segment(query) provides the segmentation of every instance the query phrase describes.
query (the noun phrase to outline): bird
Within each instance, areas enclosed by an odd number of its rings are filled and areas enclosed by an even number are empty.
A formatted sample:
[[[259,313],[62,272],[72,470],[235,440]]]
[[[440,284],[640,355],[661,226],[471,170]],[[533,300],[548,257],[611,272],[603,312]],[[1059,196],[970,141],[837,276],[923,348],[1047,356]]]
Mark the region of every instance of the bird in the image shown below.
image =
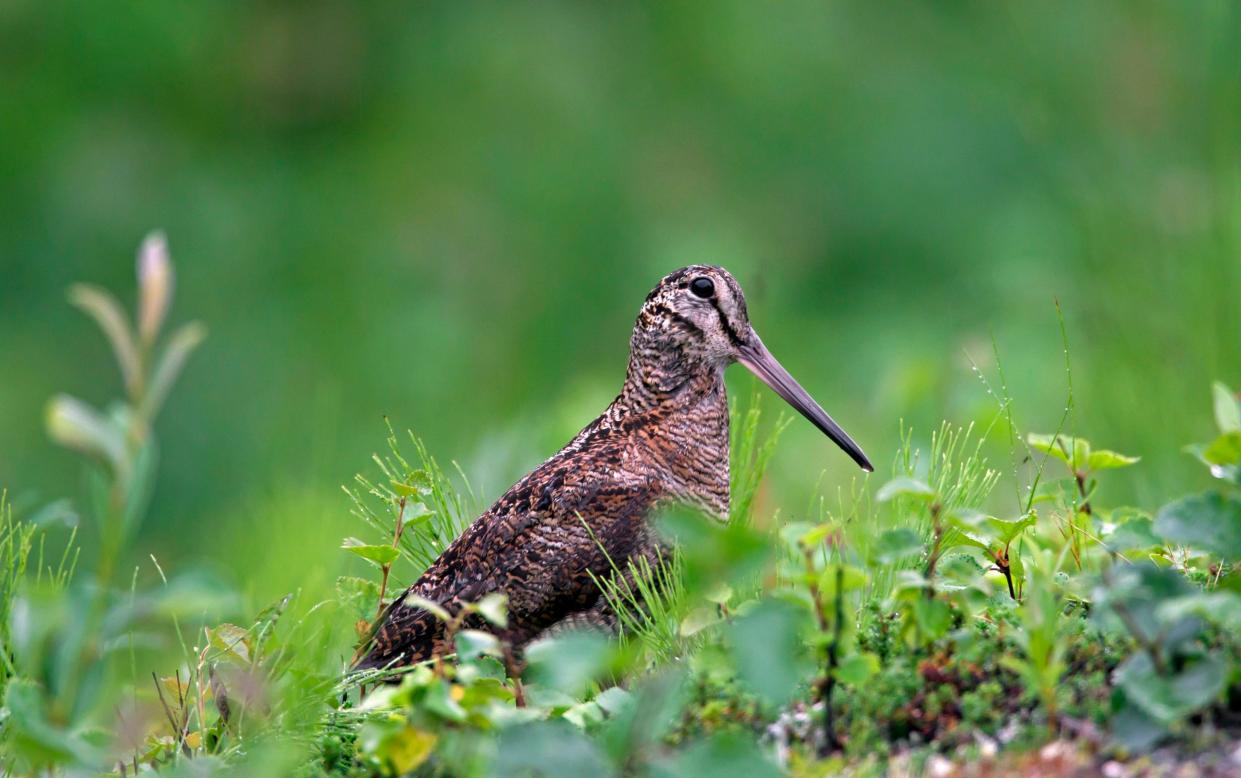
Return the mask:
[[[532,641],[571,625],[616,630],[616,619],[596,583],[640,558],[658,561],[665,545],[647,520],[660,507],[686,505],[723,521],[729,513],[729,409],[723,373],[734,362],[750,370],[868,472],[874,469],[858,444],[825,412],[771,354],[750,323],[743,291],[729,271],[713,265],[690,265],[665,276],[646,297],[632,330],[626,376],[617,398],[563,448],[517,482],[463,532],[406,591],[384,609],[354,660],[354,670],[393,668],[421,662],[452,652],[443,620],[417,603],[428,600],[454,616],[466,605],[498,592],[507,597],[507,625],[489,627],[515,657]]]

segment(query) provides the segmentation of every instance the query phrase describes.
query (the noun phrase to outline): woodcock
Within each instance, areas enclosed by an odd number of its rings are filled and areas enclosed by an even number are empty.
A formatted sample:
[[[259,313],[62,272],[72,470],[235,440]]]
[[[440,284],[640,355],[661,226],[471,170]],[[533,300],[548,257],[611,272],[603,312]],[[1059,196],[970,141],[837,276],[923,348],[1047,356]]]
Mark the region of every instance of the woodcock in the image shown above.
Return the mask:
[[[646,521],[654,508],[672,503],[693,505],[723,520],[729,511],[729,413],[723,371],[736,361],[748,368],[869,472],[873,468],[864,453],[771,355],[749,322],[743,291],[727,270],[697,264],[669,274],[647,295],[632,332],[627,376],[618,397],[561,450],[513,486],[486,511],[383,613],[356,667],[369,668],[404,665],[429,659],[443,639],[443,625],[430,613],[405,603],[408,594],[436,602],[452,613],[494,591],[508,595],[508,626],[496,633],[516,651],[550,629],[580,624],[615,628],[615,620],[591,575],[603,578],[635,557],[658,558],[660,543]]]

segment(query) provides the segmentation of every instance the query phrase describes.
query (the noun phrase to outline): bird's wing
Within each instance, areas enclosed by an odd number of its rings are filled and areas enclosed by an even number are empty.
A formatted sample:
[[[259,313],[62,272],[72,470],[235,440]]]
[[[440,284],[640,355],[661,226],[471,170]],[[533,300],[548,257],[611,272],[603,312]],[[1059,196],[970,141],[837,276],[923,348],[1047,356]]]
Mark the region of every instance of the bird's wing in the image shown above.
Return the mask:
[[[451,612],[494,591],[508,596],[509,624],[502,637],[519,646],[567,616],[590,607],[600,595],[591,575],[607,576],[613,563],[619,565],[651,544],[645,518],[657,498],[657,487],[650,479],[626,473],[619,465],[619,455],[608,446],[588,447],[572,456],[554,457],[521,480],[473,523],[383,615],[370,651],[358,666],[375,667],[395,661],[402,664],[429,658],[436,642],[442,638],[442,626],[428,612],[404,604],[405,596],[413,594],[441,604]]]

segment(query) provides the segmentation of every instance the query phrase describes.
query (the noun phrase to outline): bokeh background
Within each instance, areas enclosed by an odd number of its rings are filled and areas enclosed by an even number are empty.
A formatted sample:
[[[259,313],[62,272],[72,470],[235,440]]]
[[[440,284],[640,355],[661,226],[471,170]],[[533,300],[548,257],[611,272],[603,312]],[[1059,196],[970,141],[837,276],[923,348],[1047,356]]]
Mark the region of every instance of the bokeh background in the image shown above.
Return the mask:
[[[102,404],[121,390],[107,347],[89,320],[65,303],[68,284],[88,280],[133,297],[133,253],[147,230],[166,230],[179,276],[173,320],[202,319],[211,330],[158,424],[163,456],[154,506],[134,555],[217,568],[264,597],[316,577],[326,581],[344,564],[338,538],[357,532],[340,488],[384,444],[383,416],[422,435],[440,460],[457,460],[487,502],[604,408],[623,378],[629,328],[644,295],[663,273],[693,261],[725,264],[749,292],[751,316],[770,347],[881,464],[892,459],[902,418],[923,442],[940,420],[988,422],[998,407],[970,366],[997,382],[996,344],[1021,430],[1054,431],[1066,402],[1067,383],[1056,299],[1065,313],[1079,434],[1145,460],[1108,480],[1113,499],[1156,504],[1204,478],[1179,447],[1211,436],[1210,381],[1241,383],[1241,15],[1233,2],[856,3],[366,4],[338,1],[185,4],[0,1],[0,480],[21,509],[81,491],[80,461],[47,440],[41,414],[50,395],[65,390]],[[812,494],[855,477],[849,461],[800,420],[786,432],[764,501],[795,517]],[[1008,467],[1006,431],[989,446],[995,465]],[[751,380],[736,368],[733,390],[747,393]]]

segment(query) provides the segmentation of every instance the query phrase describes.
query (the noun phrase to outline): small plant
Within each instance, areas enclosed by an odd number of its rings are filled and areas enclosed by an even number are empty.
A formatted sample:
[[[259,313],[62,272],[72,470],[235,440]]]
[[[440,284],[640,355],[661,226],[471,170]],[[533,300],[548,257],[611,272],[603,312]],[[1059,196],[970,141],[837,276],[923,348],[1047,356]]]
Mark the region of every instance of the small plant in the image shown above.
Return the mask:
[[[85,454],[102,467],[91,470],[92,516],[96,523],[99,546],[97,575],[106,588],[117,565],[119,554],[138,528],[145,513],[157,462],[153,424],[192,351],[206,338],[205,326],[193,321],[175,330],[160,349],[160,336],[173,299],[174,273],[163,233],[153,233],[144,240],[137,257],[138,307],[132,321],[115,297],[103,289],[81,283],[69,290],[70,302],[92,317],[110,344],[121,376],[126,398],[113,403],[105,413],[68,394],[59,394],[47,405],[47,428],[50,436],[60,444]]]
[[[1029,566],[1035,571],[1030,592],[1018,610],[1020,628],[1015,631],[1014,637],[1021,654],[1001,657],[1001,664],[1018,674],[1043,705],[1050,736],[1055,738],[1059,725],[1058,686],[1066,669],[1065,656],[1067,647],[1061,631],[1061,619],[1064,611],[1063,602],[1050,570],[1045,570],[1043,563]],[[1050,553],[1042,556],[1045,565]]]
[[[1114,451],[1092,449],[1090,442],[1081,437],[1067,437],[1063,435],[1042,435],[1033,433],[1027,436],[1027,442],[1032,448],[1060,461],[1069,469],[1075,492],[1069,503],[1068,518],[1061,524],[1061,533],[1067,540],[1075,565],[1082,570],[1083,539],[1097,540],[1092,524],[1094,517],[1094,508],[1090,501],[1097,487],[1096,475],[1099,471],[1128,467],[1140,461],[1139,457],[1128,456]]]
[[[6,512],[1,547],[12,566],[4,579],[4,672],[7,679],[2,720],[7,759],[19,770],[52,772],[58,767],[97,767],[105,761],[112,737],[91,720],[113,659],[124,651],[134,664],[134,632],[160,619],[175,618],[186,603],[199,615],[223,604],[221,593],[201,579],[186,576],[155,592],[138,592],[135,578],[128,593],[115,589],[115,572],[144,518],[156,468],[157,449],[153,428],[157,416],[189,356],[206,334],[201,324],[190,323],[175,330],[161,347],[161,335],[173,295],[173,271],[163,236],[156,232],[145,239],[137,258],[138,306],[132,320],[113,296],[98,288],[79,284],[70,289],[69,301],[92,317],[109,342],[121,375],[125,396],[102,412],[67,394],[56,395],[47,406],[47,429],[53,440],[88,456],[90,518],[96,552],[91,569],[74,577],[76,550],[72,537],[58,566],[47,566],[39,553],[33,582],[23,574],[31,548],[32,530],[11,523]]]
[[[394,564],[404,562],[402,574],[412,580],[422,573],[473,519],[470,507],[473,498],[466,480],[466,495],[459,492],[419,439],[409,432],[418,460],[414,465],[403,454],[396,434],[388,423],[388,455],[372,457],[383,478],[374,480],[361,474],[355,477],[356,487],[343,487],[353,503],[353,515],[361,520],[379,540],[369,541],[348,537],[343,542],[341,548],[380,569],[380,580],[377,587],[365,579],[343,578],[338,586],[364,609],[373,603],[373,614],[360,609],[356,626],[360,638],[364,639],[386,606]]]

